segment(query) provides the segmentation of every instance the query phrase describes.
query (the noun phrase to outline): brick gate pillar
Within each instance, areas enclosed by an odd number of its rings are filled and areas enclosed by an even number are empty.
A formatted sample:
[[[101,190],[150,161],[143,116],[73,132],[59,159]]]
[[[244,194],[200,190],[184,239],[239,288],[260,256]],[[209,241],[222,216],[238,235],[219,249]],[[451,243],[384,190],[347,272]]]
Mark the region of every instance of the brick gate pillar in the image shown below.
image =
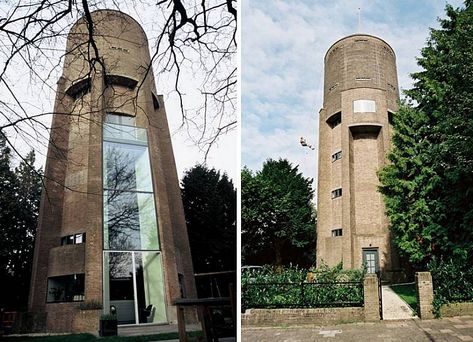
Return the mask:
[[[365,321],[380,321],[379,307],[379,303],[378,280],[376,274],[366,274],[363,281],[364,293],[364,307]]]
[[[433,286],[432,277],[430,272],[417,272],[415,277],[416,281],[417,301],[418,310],[418,314],[421,319],[433,319],[434,317],[432,312],[433,308],[432,304],[433,298]]]

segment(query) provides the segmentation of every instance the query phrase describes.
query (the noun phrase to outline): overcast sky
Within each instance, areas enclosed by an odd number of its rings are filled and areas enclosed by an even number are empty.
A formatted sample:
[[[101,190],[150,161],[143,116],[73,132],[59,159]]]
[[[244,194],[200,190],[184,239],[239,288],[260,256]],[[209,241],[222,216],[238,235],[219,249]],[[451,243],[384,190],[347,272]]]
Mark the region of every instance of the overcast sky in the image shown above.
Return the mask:
[[[317,148],[313,151],[300,145],[299,140],[302,135],[308,143],[318,147],[318,112],[323,102],[323,59],[328,48],[340,38],[356,33],[366,33],[380,37],[393,47],[396,54],[400,90],[413,86],[409,74],[418,70],[415,57],[420,55],[420,49],[424,46],[429,35],[429,27],[438,27],[437,17],[444,18],[445,1],[441,0],[334,0],[330,1],[296,0],[267,0],[249,1],[242,1],[242,164],[253,170],[261,169],[262,163],[269,158],[286,158],[300,169],[306,177],[314,178],[314,189],[316,184],[317,164]],[[463,1],[451,0],[450,4],[456,7],[462,6]],[[358,31],[358,8],[361,8],[361,29]]]
[[[65,52],[65,37],[69,30],[70,23],[76,22],[77,18],[68,16],[61,22],[63,26],[62,35],[44,51],[47,58],[38,62],[36,71],[46,82],[41,82],[34,78],[19,58],[10,64],[6,76],[11,87],[29,115],[51,112],[53,108],[57,81],[62,71],[62,66],[53,68],[57,64],[62,65],[58,58]],[[163,94],[172,140],[179,177],[181,179],[184,171],[204,161],[204,152],[199,150],[189,137],[185,129],[179,129],[182,122],[178,96],[173,90],[174,80],[170,75],[157,75],[155,66],[155,75],[158,94]],[[211,150],[207,160],[207,165],[228,174],[234,180],[239,171],[237,163],[237,131],[233,130],[220,138]],[[155,37],[160,30],[160,26],[164,21],[153,7],[152,12],[146,2],[117,2],[120,10],[130,15],[140,23],[148,36],[151,54],[154,52]],[[36,152],[38,166],[44,166],[48,134],[45,130],[41,139],[32,138],[25,142],[13,129],[6,132],[20,153],[26,154],[32,147]],[[181,80],[185,94],[186,108],[190,109],[197,106],[197,100],[202,98],[197,90],[197,77],[192,69],[181,67]],[[4,84],[0,83],[0,100],[8,102],[14,107],[15,101],[11,97]],[[14,4],[0,1],[0,18],[10,14]],[[97,8],[117,8],[113,0],[103,0]],[[51,115],[41,118],[45,125],[50,126]],[[3,68],[7,55],[0,55],[0,64]],[[9,42],[2,41],[5,47]]]

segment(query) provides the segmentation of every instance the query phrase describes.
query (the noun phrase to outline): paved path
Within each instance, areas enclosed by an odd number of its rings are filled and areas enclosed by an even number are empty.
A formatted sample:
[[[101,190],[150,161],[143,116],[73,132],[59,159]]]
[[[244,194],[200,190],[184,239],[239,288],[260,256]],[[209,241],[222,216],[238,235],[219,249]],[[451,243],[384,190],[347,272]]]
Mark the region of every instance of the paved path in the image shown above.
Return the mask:
[[[118,336],[137,336],[146,335],[167,333],[174,332],[178,332],[178,328],[177,324],[149,324],[151,325],[129,326],[118,326]],[[186,324],[186,332],[194,331],[198,331],[202,329],[200,324]]]
[[[138,336],[164,333],[177,332],[179,328],[174,324],[170,324],[168,325],[152,325],[132,326],[118,327],[118,336]],[[186,332],[197,331],[201,330],[201,324],[186,324]],[[228,337],[226,338],[219,338],[219,341],[224,342],[234,342],[236,341],[235,337]],[[171,340],[165,340],[168,342],[179,342],[178,338]],[[195,338],[190,340],[196,341],[200,341],[203,339]]]
[[[382,292],[383,314],[383,320],[389,320],[410,319],[416,317],[413,312],[409,305],[402,300],[389,286],[382,286]]]
[[[382,321],[374,323],[367,323],[345,324],[319,327],[315,326],[294,327],[260,328],[251,327],[242,329],[242,342],[278,342],[321,341],[325,342],[334,341],[353,342],[364,341],[375,342],[379,341],[386,342],[440,342],[473,341],[473,316],[464,316],[462,317],[447,318],[436,320],[424,320],[414,319],[402,321]]]

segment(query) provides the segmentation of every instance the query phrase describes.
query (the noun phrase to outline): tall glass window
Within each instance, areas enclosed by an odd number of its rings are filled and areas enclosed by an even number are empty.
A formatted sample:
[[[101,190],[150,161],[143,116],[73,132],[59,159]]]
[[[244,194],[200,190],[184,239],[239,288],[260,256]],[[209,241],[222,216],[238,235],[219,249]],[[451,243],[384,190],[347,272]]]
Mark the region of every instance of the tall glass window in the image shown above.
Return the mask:
[[[120,324],[161,323],[166,322],[166,313],[164,295],[164,288],[159,239],[147,138],[145,129],[132,126],[135,122],[133,117],[115,114],[108,114],[104,124],[103,145],[104,235],[104,309],[115,306]]]
[[[104,249],[121,250],[159,250],[159,244],[153,192],[149,154],[145,129],[111,123],[104,124],[103,163],[104,203]],[[124,121],[116,118],[117,114],[110,114],[115,123]]]

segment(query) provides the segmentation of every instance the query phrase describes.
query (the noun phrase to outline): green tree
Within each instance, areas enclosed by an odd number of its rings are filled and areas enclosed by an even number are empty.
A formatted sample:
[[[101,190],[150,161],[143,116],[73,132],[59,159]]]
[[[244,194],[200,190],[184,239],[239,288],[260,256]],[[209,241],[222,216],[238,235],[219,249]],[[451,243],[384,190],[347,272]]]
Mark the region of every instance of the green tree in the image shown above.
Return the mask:
[[[33,168],[35,157],[33,150],[21,161],[18,167],[13,170],[11,165],[12,161],[10,150],[6,145],[4,136],[0,134],[0,257],[0,262],[2,266],[0,272],[0,282],[2,286],[2,294],[0,298],[0,307],[6,307],[18,309],[24,309],[27,303],[30,280],[35,235],[36,229],[41,188],[41,172]]]
[[[261,171],[254,173],[244,167],[241,173],[242,190],[241,201],[242,240],[242,263],[251,264],[261,264],[286,265],[291,263],[306,266],[312,265],[314,261],[316,232],[315,227],[315,211],[311,202],[314,192],[311,187],[312,179],[304,178],[298,170],[298,166],[293,167],[289,161],[282,159],[277,161],[269,159],[264,163]]]
[[[224,174],[201,165],[197,165],[186,172],[182,180],[182,195],[193,262],[195,273],[236,270],[236,191],[231,180]]]
[[[471,258],[473,249],[473,56],[473,9],[469,0],[463,8],[454,9],[450,4],[446,6],[447,19],[440,20],[440,29],[431,29],[431,35],[417,62],[423,70],[412,75],[415,81],[414,88],[406,92],[407,100],[394,117],[393,149],[389,156],[391,163],[380,172],[381,190],[385,197],[385,201],[395,242],[403,256],[416,265],[423,267],[434,257],[446,257]]]

